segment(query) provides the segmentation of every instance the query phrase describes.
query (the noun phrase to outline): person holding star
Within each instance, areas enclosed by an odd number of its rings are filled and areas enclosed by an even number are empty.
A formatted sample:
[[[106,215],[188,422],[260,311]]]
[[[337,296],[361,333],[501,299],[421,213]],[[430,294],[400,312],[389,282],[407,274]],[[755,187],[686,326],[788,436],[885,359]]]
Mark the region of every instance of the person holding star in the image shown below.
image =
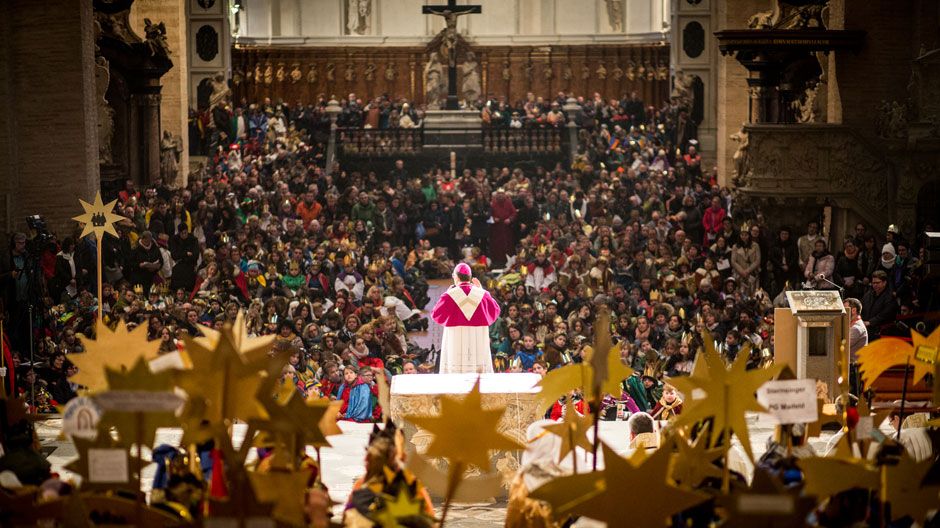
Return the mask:
[[[482,286],[477,278],[473,278],[470,266],[463,262],[455,267],[453,274],[454,285],[442,294],[432,312],[432,319],[444,327],[440,360],[440,373],[490,373],[494,372],[490,351],[489,327],[500,315],[500,306]]]

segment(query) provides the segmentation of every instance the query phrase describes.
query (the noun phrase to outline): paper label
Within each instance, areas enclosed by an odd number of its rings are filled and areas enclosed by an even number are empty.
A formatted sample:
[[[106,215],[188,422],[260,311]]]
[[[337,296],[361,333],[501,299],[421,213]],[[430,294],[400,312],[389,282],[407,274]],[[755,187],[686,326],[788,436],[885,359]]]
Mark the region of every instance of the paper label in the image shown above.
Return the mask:
[[[856,433],[857,439],[862,440],[871,438],[872,434],[873,424],[873,416],[864,416],[859,418],[859,420],[856,426]]]
[[[792,514],[794,511],[794,498],[788,495],[762,494],[746,494],[738,496],[738,512],[744,514],[774,514],[781,515]]]
[[[777,423],[784,424],[811,423],[818,419],[818,412],[816,396],[816,381],[810,378],[793,380],[774,380],[766,382],[757,390],[757,400]]]
[[[120,390],[100,393],[94,397],[99,406],[106,411],[133,412],[175,412],[184,402],[183,398],[172,392],[160,392]]]
[[[113,448],[91,448],[87,450],[88,462],[88,480],[92,483],[128,483],[128,465],[127,454],[123,449]]]

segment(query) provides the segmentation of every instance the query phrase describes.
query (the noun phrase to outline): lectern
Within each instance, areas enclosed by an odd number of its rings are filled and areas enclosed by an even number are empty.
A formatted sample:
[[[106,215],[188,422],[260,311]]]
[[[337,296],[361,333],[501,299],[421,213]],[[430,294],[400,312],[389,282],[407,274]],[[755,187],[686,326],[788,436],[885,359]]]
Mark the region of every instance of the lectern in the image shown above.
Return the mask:
[[[843,352],[840,347],[843,339],[848,340],[849,321],[839,292],[834,290],[786,291],[789,307],[775,309],[774,334],[774,354],[775,362],[789,365],[798,378],[814,378],[825,383],[830,397],[838,393],[838,379],[842,371],[839,366],[840,359],[848,360],[848,342]]]

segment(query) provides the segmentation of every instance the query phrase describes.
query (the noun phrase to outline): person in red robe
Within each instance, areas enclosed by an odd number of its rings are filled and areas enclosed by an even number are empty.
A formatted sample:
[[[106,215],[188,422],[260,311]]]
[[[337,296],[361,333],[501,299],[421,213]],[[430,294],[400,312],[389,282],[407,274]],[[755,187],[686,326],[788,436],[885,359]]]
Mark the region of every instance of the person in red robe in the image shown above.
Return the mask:
[[[500,188],[494,194],[491,204],[491,214],[493,221],[490,232],[490,257],[494,267],[500,267],[506,263],[507,255],[515,254],[516,236],[514,224],[517,212],[508,195]]]

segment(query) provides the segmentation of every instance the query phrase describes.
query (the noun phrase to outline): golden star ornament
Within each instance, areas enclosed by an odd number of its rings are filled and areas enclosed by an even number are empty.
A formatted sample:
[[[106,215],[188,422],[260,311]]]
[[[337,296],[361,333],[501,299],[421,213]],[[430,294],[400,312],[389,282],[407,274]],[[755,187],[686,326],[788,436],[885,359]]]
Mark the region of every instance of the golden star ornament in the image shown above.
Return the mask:
[[[864,383],[864,389],[870,388],[873,382],[887,369],[896,366],[904,366],[909,362],[913,369],[913,377],[911,381],[914,385],[919,382],[933,370],[938,361],[938,350],[940,350],[940,327],[936,327],[927,337],[914,330],[911,330],[911,340],[910,344],[898,338],[888,337],[879,339],[865,346],[857,352],[857,356],[860,374]]]
[[[561,422],[544,426],[544,430],[560,437],[561,441],[557,460],[561,460],[578,447],[590,452],[593,446],[587,435],[593,424],[593,418],[591,414],[579,415],[570,399],[565,403],[563,421]]]
[[[83,386],[91,392],[103,390],[107,387],[105,368],[110,368],[114,370],[129,369],[140,359],[149,360],[155,358],[158,354],[160,344],[159,340],[147,341],[148,328],[141,326],[129,332],[123,320],[119,321],[113,332],[100,318],[96,321],[96,339],[92,340],[79,333],[79,338],[86,351],[81,353],[69,354],[68,358],[78,368],[78,372],[70,380]]]
[[[117,201],[117,199],[106,204],[102,202],[100,191],[95,196],[94,203],[90,204],[80,199],[80,203],[85,213],[72,219],[83,224],[83,230],[80,236],[82,238],[93,233],[100,242],[102,239],[105,232],[115,237],[119,236],[113,225],[125,218],[112,212]]]
[[[426,452],[426,456],[444,458],[452,463],[456,462],[472,465],[483,470],[490,469],[490,458],[489,454],[491,450],[512,450],[524,448],[518,442],[498,432],[497,426],[505,411],[504,407],[485,410],[482,406],[482,395],[480,391],[480,382],[478,378],[469,394],[462,398],[444,397],[441,401],[441,410],[438,416],[405,416],[406,420],[432,433],[434,437]]]
[[[711,335],[706,331],[704,336],[705,350],[698,356],[692,375],[687,377],[668,378],[669,382],[685,395],[683,410],[674,423],[674,427],[692,426],[701,421],[714,418],[710,430],[711,446],[724,432],[736,434],[750,459],[754,460],[745,415],[747,411],[766,412],[765,408],[757,402],[755,394],[758,388],[777,374],[784,365],[776,365],[766,369],[745,370],[749,352],[743,348],[738,354],[734,362],[727,368],[716,350]]]

